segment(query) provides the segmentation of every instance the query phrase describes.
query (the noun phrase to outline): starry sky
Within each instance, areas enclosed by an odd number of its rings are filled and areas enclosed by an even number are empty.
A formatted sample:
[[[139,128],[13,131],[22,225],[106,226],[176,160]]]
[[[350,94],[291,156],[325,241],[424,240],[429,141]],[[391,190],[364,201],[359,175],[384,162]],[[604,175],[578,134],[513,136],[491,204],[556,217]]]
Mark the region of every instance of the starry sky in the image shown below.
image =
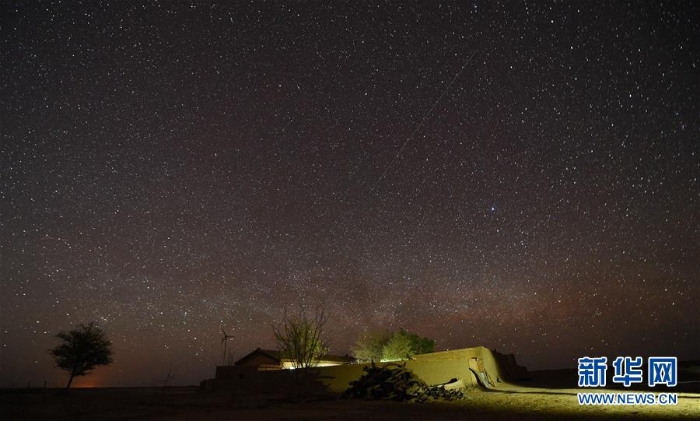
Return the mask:
[[[511,354],[530,369],[574,367],[579,356],[670,355],[685,359],[700,359],[700,154],[700,6],[698,2],[478,1],[454,2],[313,1],[187,2],[127,1],[3,2],[0,8],[0,386],[63,385],[68,376],[53,366],[47,350],[59,343],[55,333],[95,320],[113,341],[115,363],[75,382],[79,386],[146,386],[161,383],[172,366],[173,384],[197,384],[222,363],[221,326],[234,336],[229,344],[236,359],[257,347],[274,348],[271,326],[281,320],[284,308],[324,306],[328,316],[327,337],[331,352],[345,355],[363,331],[404,328],[435,339],[439,350],[483,345]]]

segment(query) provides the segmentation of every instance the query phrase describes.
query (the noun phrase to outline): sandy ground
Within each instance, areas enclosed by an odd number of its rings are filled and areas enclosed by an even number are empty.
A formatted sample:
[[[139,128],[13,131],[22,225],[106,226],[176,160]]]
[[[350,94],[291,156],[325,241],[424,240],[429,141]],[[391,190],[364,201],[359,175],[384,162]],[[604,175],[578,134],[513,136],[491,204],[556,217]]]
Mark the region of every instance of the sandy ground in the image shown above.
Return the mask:
[[[517,420],[638,419],[677,419],[700,420],[700,393],[679,393],[679,404],[674,406],[580,406],[576,399],[577,389],[549,389],[514,386],[509,392],[488,391],[478,388],[468,389],[468,399],[455,402],[417,404],[324,398],[312,398],[305,402],[292,401],[279,396],[240,398],[235,399],[229,393],[201,393],[192,388],[83,389],[71,391],[67,394],[56,390],[0,390],[0,417],[4,420],[262,420],[426,420]]]

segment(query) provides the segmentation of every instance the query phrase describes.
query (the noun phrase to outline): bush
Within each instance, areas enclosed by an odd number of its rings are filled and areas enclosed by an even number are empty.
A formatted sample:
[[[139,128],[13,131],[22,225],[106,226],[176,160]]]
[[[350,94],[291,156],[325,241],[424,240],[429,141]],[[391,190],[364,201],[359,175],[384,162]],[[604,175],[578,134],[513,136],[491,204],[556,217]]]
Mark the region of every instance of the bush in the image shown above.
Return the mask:
[[[397,331],[392,333],[387,332],[379,333],[369,333],[362,336],[356,343],[353,354],[356,359],[362,362],[396,361],[400,360],[411,359],[414,355],[434,352],[435,342],[434,340],[410,333],[403,329]]]

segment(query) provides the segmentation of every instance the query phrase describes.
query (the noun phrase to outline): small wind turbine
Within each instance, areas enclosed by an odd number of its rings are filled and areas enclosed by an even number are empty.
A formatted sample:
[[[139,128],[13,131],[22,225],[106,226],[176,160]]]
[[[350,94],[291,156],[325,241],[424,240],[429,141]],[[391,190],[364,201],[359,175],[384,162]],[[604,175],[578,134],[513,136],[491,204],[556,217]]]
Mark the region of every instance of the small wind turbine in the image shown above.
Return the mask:
[[[222,365],[227,365],[227,353],[228,349],[227,345],[229,341],[229,339],[233,339],[234,335],[228,335],[223,328],[222,326],[221,328],[223,335],[221,342],[223,345],[223,360]],[[230,360],[228,365],[232,365]],[[232,355],[229,355],[229,360],[231,356]]]
[[[172,363],[169,363],[169,367],[168,372],[166,377],[163,381],[162,383],[164,388],[168,387],[170,382],[174,377],[172,374],[171,370],[172,368]]]

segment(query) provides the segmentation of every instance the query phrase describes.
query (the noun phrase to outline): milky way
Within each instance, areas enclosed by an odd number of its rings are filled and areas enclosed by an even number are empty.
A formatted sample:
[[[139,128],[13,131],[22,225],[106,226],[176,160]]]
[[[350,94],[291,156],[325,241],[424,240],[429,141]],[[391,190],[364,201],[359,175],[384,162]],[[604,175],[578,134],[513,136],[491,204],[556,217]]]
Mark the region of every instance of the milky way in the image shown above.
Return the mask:
[[[0,5],[0,118],[1,148],[0,386],[62,385],[66,375],[53,367],[47,350],[57,344],[56,332],[96,320],[114,342],[115,363],[77,382],[84,385],[152,385],[164,379],[171,364],[175,384],[193,384],[212,375],[222,360],[221,326],[231,333],[234,358],[259,347],[274,347],[271,325],[280,321],[284,308],[323,305],[329,317],[327,332],[331,352],[345,355],[362,331],[403,328],[436,339],[438,350],[482,345],[509,353],[530,368],[572,367],[584,355],[673,355],[683,359],[700,358],[700,326],[696,317],[700,296],[700,8],[697,2],[436,2],[208,2],[17,2]]]

